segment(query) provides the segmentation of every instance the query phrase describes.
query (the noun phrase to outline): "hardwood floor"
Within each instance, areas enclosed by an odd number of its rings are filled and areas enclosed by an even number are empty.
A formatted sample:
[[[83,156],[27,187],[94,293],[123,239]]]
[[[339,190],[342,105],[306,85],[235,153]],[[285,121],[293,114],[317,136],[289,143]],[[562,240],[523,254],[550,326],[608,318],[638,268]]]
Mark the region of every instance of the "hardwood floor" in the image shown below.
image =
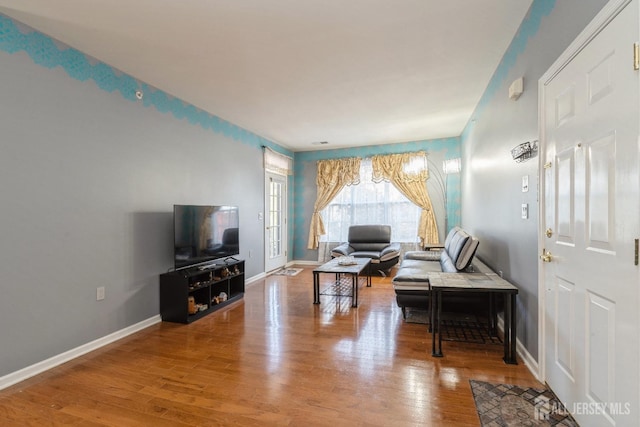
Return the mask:
[[[313,305],[311,268],[307,267],[295,277],[273,275],[248,285],[244,300],[188,325],[161,323],[0,392],[0,425],[153,426],[252,425],[410,426],[414,425],[479,426],[468,379],[541,387],[521,361],[517,366],[502,363],[502,346],[443,342],[444,358],[432,358],[430,336],[425,325],[404,322],[389,278],[374,277],[372,288],[361,287],[359,308],[352,308],[350,298],[322,296],[320,305]]]

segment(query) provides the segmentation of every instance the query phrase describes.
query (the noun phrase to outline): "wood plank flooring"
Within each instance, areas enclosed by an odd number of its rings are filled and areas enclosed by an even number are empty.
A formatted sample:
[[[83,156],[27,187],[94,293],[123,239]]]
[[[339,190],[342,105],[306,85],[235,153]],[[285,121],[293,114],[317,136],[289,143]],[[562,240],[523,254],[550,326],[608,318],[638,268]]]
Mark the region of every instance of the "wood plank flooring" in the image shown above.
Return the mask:
[[[374,277],[372,288],[361,287],[359,308],[351,308],[351,298],[322,296],[320,305],[313,305],[311,267],[292,277],[272,275],[248,285],[243,300],[188,325],[161,323],[0,392],[0,426],[72,425],[77,426],[225,426],[230,425],[353,426],[479,426],[469,383],[469,379],[541,387],[521,361],[517,366],[502,363],[502,346],[443,342],[444,358],[432,358],[430,336],[425,325],[404,323],[389,278]],[[331,280],[331,275],[322,275],[322,280]]]

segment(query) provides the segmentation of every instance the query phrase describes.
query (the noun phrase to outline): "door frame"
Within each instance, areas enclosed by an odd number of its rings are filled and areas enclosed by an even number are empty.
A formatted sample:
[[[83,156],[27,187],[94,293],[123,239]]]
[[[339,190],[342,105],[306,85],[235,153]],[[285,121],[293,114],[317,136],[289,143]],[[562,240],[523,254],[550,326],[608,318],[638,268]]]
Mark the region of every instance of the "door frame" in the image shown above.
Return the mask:
[[[282,203],[282,249],[284,260],[283,267],[287,266],[288,260],[288,193],[289,189],[288,176],[270,171],[265,171],[264,188],[264,210],[265,214],[264,221],[264,260],[265,272],[273,271],[279,267],[271,268],[268,266],[269,256],[269,252],[267,246],[269,239],[268,223],[269,221],[269,206],[270,198],[269,185],[271,177],[276,177],[281,178],[284,184],[283,186]]]
[[[633,0],[610,0],[594,18],[541,77],[538,81],[538,125],[539,129],[538,182],[539,187],[538,220],[538,254],[541,254],[545,244],[545,238],[544,234],[546,206],[545,201],[546,176],[545,171],[547,141],[544,129],[545,117],[545,86],[562,70]],[[546,288],[544,271],[545,265],[538,258],[538,381],[546,382],[545,360],[546,348],[545,312],[546,302]],[[631,45],[628,51],[631,52]]]

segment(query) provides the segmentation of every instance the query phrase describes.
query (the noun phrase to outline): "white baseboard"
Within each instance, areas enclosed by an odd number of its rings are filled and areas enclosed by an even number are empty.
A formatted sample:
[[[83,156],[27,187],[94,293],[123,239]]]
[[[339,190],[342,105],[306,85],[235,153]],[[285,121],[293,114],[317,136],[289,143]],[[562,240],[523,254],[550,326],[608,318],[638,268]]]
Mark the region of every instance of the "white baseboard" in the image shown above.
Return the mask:
[[[526,349],[520,340],[516,338],[516,352],[520,357],[529,370],[537,380],[543,382],[540,378],[539,371],[538,363],[537,362]],[[498,315],[498,327],[501,332],[504,333],[504,319]]]
[[[287,263],[287,266],[296,265],[300,265],[317,266],[321,264],[317,261],[303,260],[299,260],[295,261],[292,261]]]
[[[0,378],[0,390],[11,386],[76,358],[137,332],[162,321],[160,315],[156,315],[152,317],[103,337],[37,363],[4,376]]]
[[[261,273],[251,277],[251,278],[246,279],[245,284],[245,286],[252,284],[257,281],[263,279],[267,276],[267,274],[263,272],[264,273]]]
[[[159,314],[101,338],[95,340],[50,358],[26,367],[1,377],[0,378],[0,390],[7,388],[20,382],[88,353],[146,328],[154,324],[161,322],[161,318]],[[266,273],[262,273],[246,279],[246,285],[249,285],[266,277]]]

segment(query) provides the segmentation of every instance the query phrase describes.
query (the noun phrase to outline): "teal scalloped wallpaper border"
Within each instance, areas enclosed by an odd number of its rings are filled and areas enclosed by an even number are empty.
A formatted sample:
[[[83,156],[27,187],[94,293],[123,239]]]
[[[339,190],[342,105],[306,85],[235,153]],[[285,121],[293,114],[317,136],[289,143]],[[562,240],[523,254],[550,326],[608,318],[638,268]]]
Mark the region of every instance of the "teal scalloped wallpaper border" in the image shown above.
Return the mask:
[[[138,102],[135,96],[136,89],[144,92],[143,105],[153,107],[160,112],[172,114],[176,119],[185,119],[192,123],[243,143],[256,147],[267,146],[281,153],[294,157],[293,194],[289,194],[289,210],[293,209],[294,259],[304,259],[308,230],[303,230],[305,205],[300,187],[304,182],[304,170],[310,163],[320,159],[344,157],[356,155],[364,157],[376,154],[384,154],[421,149],[428,143],[430,150],[446,150],[445,158],[459,157],[462,142],[466,139],[472,120],[468,122],[461,136],[444,139],[372,146],[355,149],[333,150],[294,153],[275,143],[197,108],[148,85],[101,62],[92,63],[86,55],[72,48],[59,48],[51,38],[36,31],[22,32],[12,19],[0,14],[0,50],[11,54],[23,51],[37,64],[49,68],[62,67],[70,77],[80,81],[93,80],[99,88],[108,92],[118,91],[127,101]],[[525,49],[529,39],[538,32],[542,18],[550,14],[557,0],[534,0],[530,10],[502,59],[473,113],[472,119],[485,107],[498,90],[517,58]],[[450,222],[460,218],[460,182],[450,182],[450,189],[454,190],[450,196],[453,202],[447,212]]]
[[[488,104],[498,91],[506,79],[510,70],[515,64],[517,59],[525,50],[529,40],[538,33],[542,19],[551,14],[556,4],[556,0],[534,0],[529,10],[517,32],[503,56],[487,87],[470,118],[462,133],[462,141],[467,139],[473,120]]]
[[[172,114],[177,120],[185,119],[194,124],[237,141],[259,148],[265,146],[292,157],[292,152],[275,143],[231,123],[199,109],[177,98],[171,96],[101,62],[91,60],[83,53],[73,48],[62,48],[51,38],[35,30],[23,33],[11,18],[0,14],[0,50],[12,54],[23,51],[37,64],[47,68],[62,67],[71,78],[81,81],[92,80],[101,89],[107,92],[118,92],[129,101],[138,102],[135,92],[140,89],[144,94],[143,105],[153,107],[159,112]]]

